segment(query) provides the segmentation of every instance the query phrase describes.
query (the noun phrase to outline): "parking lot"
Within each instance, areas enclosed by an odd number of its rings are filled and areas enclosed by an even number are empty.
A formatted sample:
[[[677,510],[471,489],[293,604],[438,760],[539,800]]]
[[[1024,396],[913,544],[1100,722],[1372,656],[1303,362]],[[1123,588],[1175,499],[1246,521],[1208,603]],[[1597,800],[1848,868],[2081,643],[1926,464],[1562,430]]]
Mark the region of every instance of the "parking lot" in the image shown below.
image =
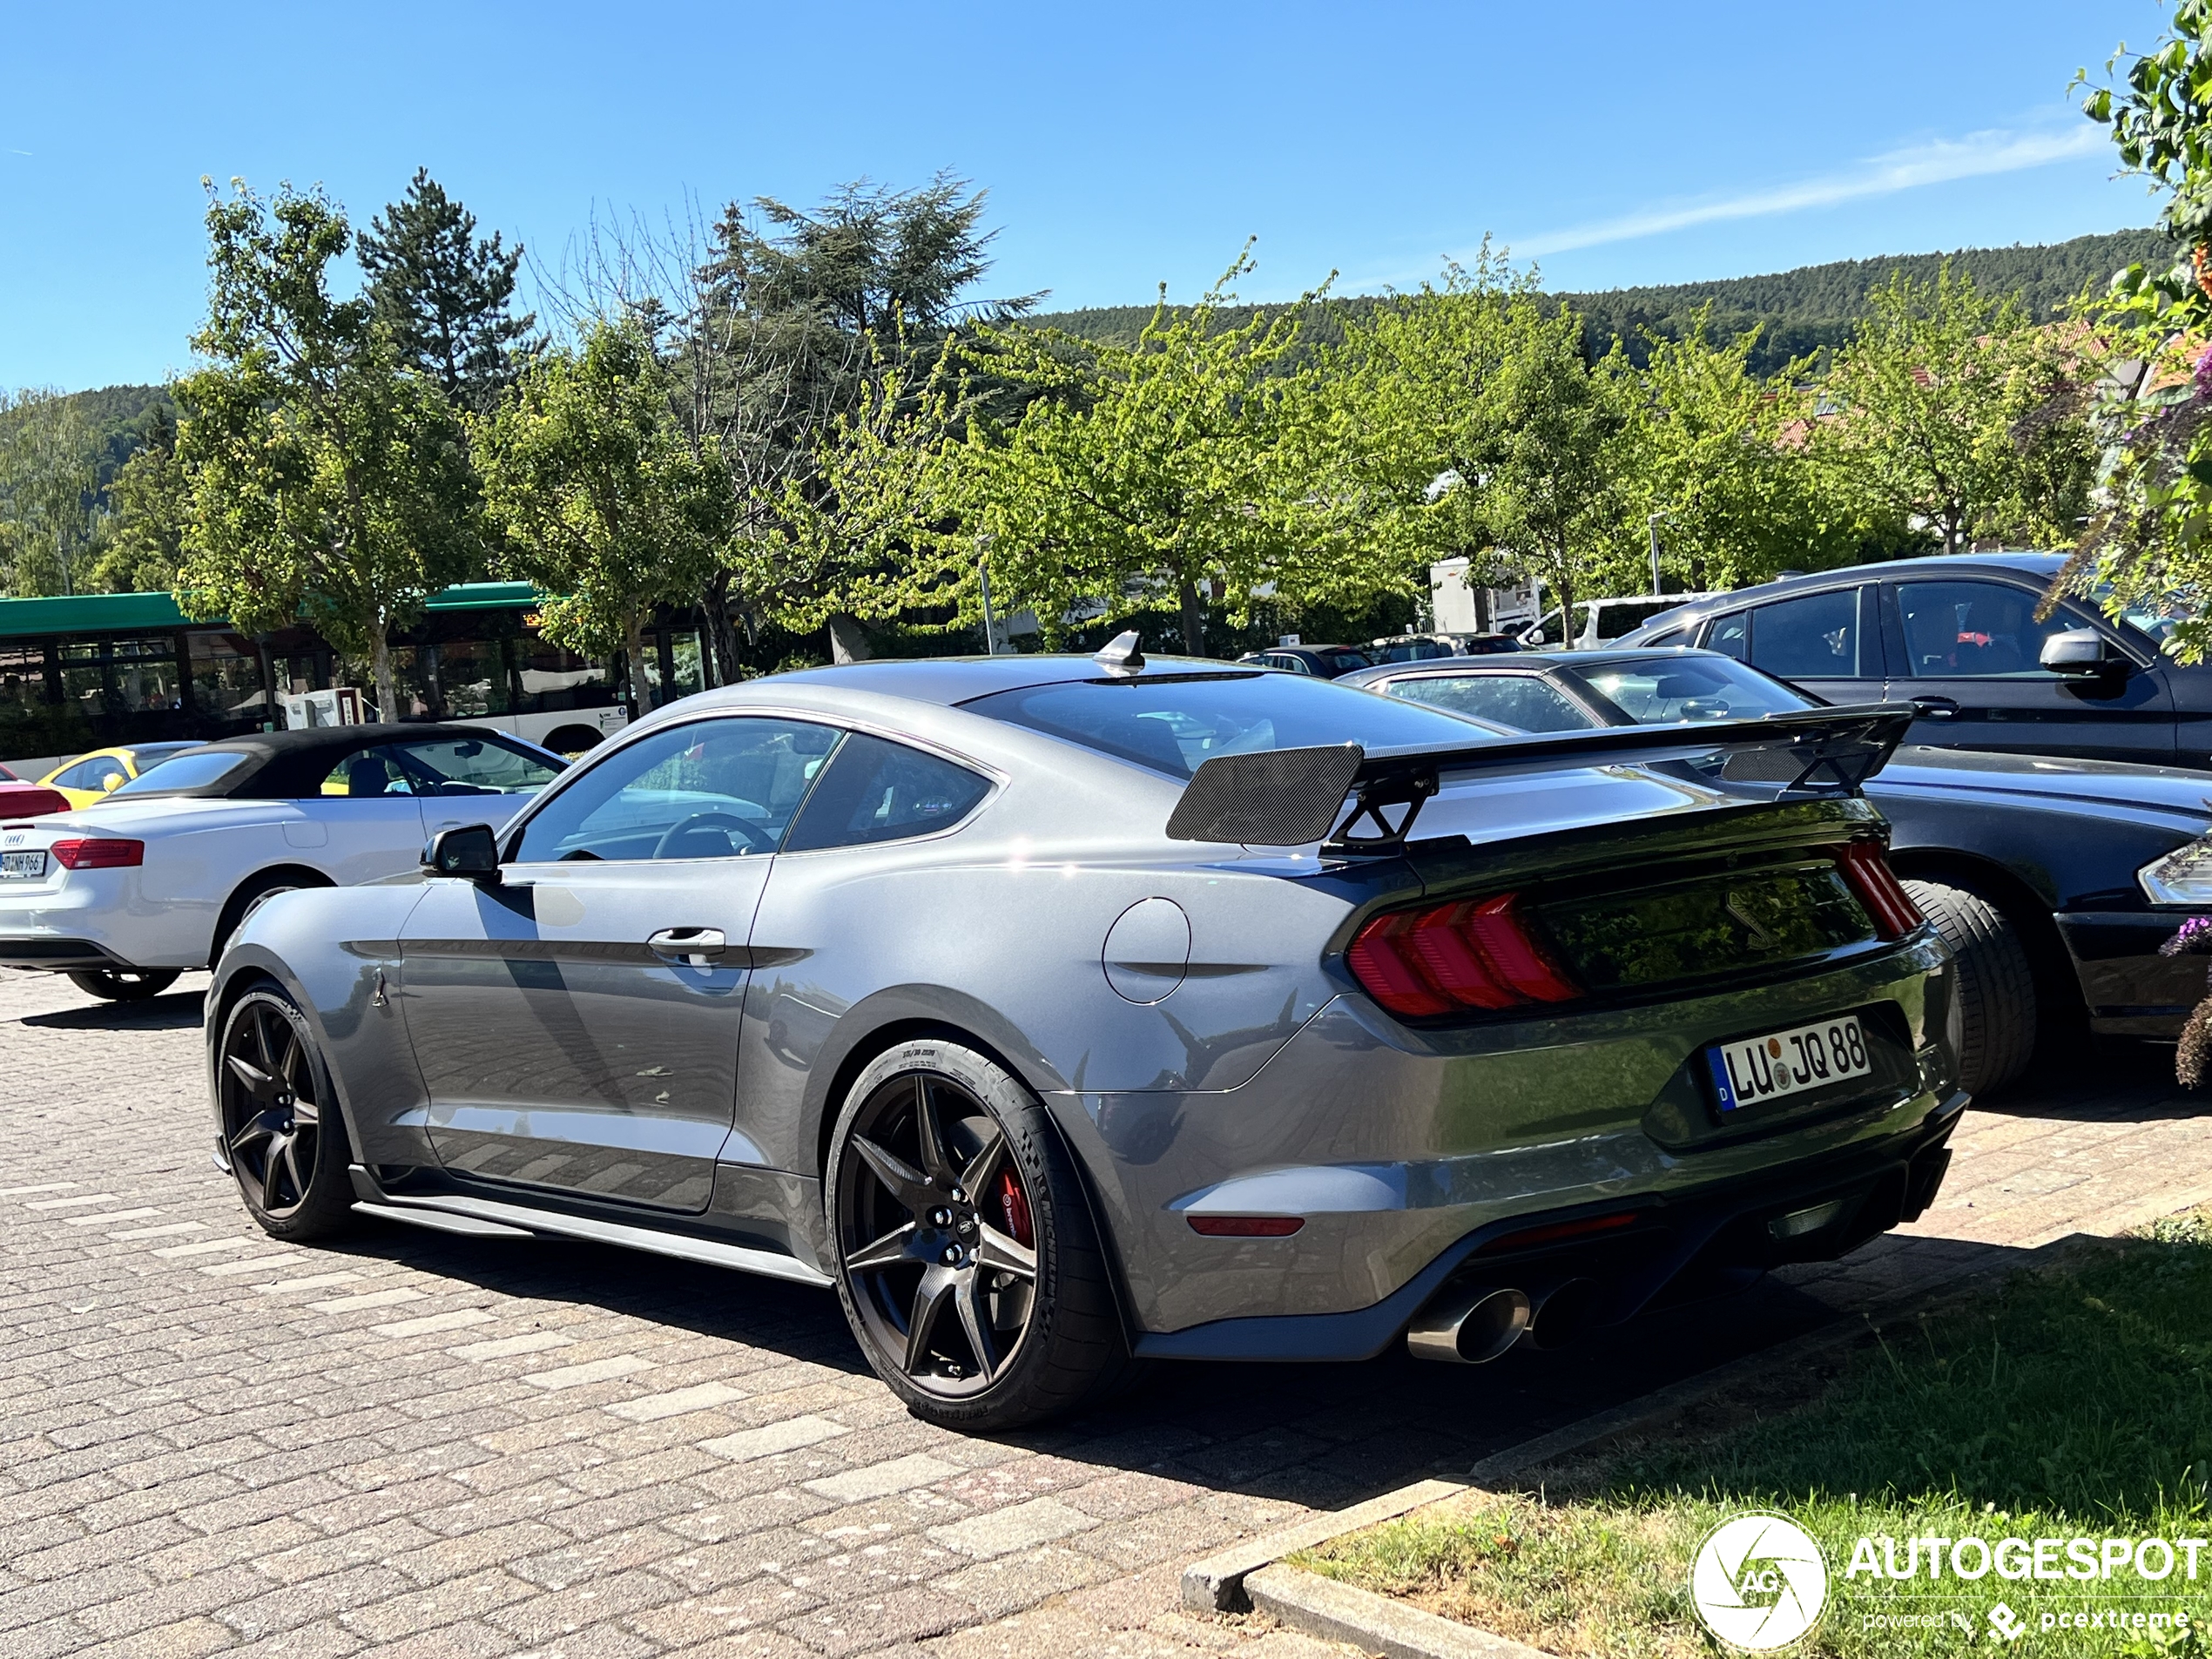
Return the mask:
[[[1396,1352],[1358,1367],[1156,1368],[1111,1408],[1062,1427],[998,1439],[962,1439],[913,1421],[865,1368],[830,1295],[579,1244],[469,1240],[374,1226],[332,1248],[280,1248],[249,1228],[227,1178],[210,1166],[196,976],[135,1008],[94,1003],[57,978],[0,975],[1,1500],[10,1524],[0,1561],[0,1649],[15,1659],[59,1654],[860,1655],[923,1643],[931,1653],[1321,1652],[1301,1636],[1195,1620],[1175,1608],[1181,1566],[1239,1536],[1443,1472],[1900,1292],[1935,1285],[2073,1231],[2111,1231],[2212,1197],[2212,1136],[2158,1049],[2051,1056],[2036,1088],[1971,1115],[1943,1201],[1920,1223],[1846,1261],[1588,1348],[1467,1369],[1420,1365]]]

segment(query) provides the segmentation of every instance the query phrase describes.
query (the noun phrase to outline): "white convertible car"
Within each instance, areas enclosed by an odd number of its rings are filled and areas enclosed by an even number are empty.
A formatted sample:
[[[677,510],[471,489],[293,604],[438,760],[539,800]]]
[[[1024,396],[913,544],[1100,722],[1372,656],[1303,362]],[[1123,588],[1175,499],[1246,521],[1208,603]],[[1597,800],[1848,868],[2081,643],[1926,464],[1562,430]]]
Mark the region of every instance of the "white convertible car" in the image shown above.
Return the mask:
[[[352,725],[259,735],[212,743],[173,758],[89,807],[28,821],[0,821],[0,966],[65,973],[79,988],[106,999],[133,1000],[158,994],[185,970],[210,965],[246,914],[271,894],[300,887],[359,883],[414,868],[428,836],[460,823],[502,824],[568,764],[559,757],[501,732],[455,725]]]

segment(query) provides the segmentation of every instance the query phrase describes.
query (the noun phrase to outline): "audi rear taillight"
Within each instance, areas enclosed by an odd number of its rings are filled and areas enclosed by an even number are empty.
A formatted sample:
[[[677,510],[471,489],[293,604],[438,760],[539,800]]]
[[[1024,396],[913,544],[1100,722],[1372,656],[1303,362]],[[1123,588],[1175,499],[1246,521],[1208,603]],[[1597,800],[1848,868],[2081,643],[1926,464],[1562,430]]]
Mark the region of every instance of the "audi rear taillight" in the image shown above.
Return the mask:
[[[145,842],[133,839],[103,837],[66,839],[54,841],[48,850],[57,863],[70,870],[139,867],[144,863]]]
[[[1880,936],[1887,941],[1899,938],[1923,925],[1925,919],[1909,894],[1889,866],[1880,846],[1873,840],[1855,840],[1847,844],[1839,854],[1838,864],[1853,891],[1866,909]]]
[[[1393,1014],[1417,1018],[1470,1009],[1497,1011],[1568,1001],[1581,995],[1581,988],[1558,965],[1518,911],[1518,895],[1508,894],[1479,900],[1464,900],[1377,916],[1361,927],[1346,954],[1347,967],[1372,997]]]

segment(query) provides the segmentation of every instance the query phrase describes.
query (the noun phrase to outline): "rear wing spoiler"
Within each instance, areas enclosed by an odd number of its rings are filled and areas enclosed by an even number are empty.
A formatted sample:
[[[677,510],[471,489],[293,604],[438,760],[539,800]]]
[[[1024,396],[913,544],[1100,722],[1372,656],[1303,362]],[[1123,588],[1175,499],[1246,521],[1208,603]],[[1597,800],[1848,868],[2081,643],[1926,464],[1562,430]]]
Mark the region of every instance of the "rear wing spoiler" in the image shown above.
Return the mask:
[[[1877,705],[1797,710],[1759,718],[1707,724],[1614,727],[1483,742],[1457,748],[1370,754],[1356,743],[1219,756],[1201,763],[1171,814],[1165,833],[1173,840],[1291,846],[1321,841],[1331,853],[1385,853],[1400,851],[1423,805],[1440,790],[1444,775],[1510,774],[1676,761],[1716,764],[1724,782],[1777,786],[1777,793],[1854,794],[1885,765],[1915,717],[1910,705]]]

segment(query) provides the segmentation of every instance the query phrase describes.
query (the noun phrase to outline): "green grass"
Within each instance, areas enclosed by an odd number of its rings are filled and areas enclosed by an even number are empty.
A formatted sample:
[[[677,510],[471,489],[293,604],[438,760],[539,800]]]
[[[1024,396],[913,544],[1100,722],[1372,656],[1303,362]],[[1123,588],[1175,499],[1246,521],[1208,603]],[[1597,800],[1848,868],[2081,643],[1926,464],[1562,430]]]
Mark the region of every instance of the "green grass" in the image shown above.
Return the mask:
[[[1820,1540],[1830,1560],[1830,1604],[1802,1651],[1839,1656],[1952,1655],[1969,1645],[2016,1654],[2202,1655],[2195,1632],[2171,1638],[2120,1629],[2041,1629],[2042,1615],[2101,1609],[2175,1610],[2212,1622],[2212,1548],[2205,1548],[2194,1584],[2178,1569],[2161,1586],[2121,1573],[2108,1581],[1919,1579],[1909,1584],[1844,1575],[1858,1537],[1918,1537],[2212,1536],[2206,1485],[2212,1476],[2212,1212],[2168,1220],[2066,1271],[2020,1277],[1982,1302],[1949,1308],[1859,1355],[1809,1405],[1626,1450],[1554,1473],[1538,1490],[1507,1497],[1467,1497],[1298,1556],[1296,1563],[1563,1655],[1632,1658],[1719,1652],[1697,1621],[1686,1591],[1689,1561],[1705,1533],[1730,1514],[1757,1507],[1785,1513]],[[1957,1611],[1974,1633],[1866,1629],[1865,1615]],[[2027,1622],[2029,1633],[2007,1646],[1989,1639],[1986,1615],[2000,1600]]]

